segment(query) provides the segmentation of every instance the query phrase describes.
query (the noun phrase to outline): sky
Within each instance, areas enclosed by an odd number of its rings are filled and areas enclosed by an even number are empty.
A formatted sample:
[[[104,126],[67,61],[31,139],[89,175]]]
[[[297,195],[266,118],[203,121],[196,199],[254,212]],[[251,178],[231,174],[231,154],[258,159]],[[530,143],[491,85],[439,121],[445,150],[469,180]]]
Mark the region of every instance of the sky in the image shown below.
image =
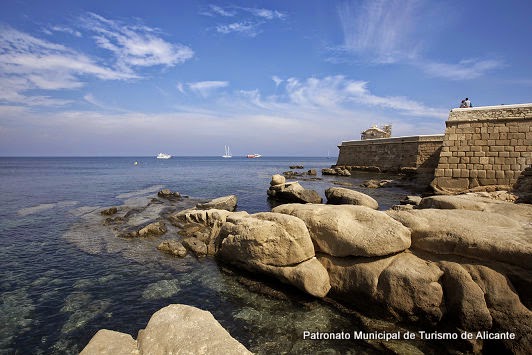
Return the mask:
[[[153,156],[160,152],[181,156],[215,156],[224,154],[224,145],[229,145],[234,156],[259,153],[265,156],[317,156],[336,155],[341,141],[359,139],[361,131],[374,125],[392,124],[392,136],[444,133],[448,112],[468,96],[474,106],[532,103],[532,20],[532,1],[433,1],[425,0],[297,1],[142,1],[138,0],[44,1],[5,0],[0,3],[0,156]]]

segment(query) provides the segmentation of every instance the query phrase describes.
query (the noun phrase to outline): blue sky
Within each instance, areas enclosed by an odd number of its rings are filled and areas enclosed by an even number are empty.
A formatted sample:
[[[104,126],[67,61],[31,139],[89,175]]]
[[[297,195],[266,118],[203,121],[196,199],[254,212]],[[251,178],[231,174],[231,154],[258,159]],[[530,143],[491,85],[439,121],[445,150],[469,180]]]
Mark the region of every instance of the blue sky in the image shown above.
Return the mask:
[[[532,23],[530,19],[532,3],[525,1],[301,1],[10,1],[0,3],[0,156],[81,155],[97,156],[152,155],[162,152],[178,155],[222,155],[224,145],[229,144],[234,155],[248,154],[322,156],[335,153],[341,140],[358,139],[361,131],[374,124],[392,124],[394,136],[443,133],[448,112],[467,96],[478,106],[532,102]]]

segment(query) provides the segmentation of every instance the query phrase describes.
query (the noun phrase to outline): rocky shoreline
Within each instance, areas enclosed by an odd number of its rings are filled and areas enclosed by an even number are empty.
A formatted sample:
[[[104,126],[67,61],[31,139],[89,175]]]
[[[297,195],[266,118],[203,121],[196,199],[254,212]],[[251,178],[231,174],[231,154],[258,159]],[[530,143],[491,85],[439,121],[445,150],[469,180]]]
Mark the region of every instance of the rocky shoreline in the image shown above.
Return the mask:
[[[101,223],[119,238],[162,238],[158,250],[181,258],[189,252],[197,257],[213,257],[220,262],[249,273],[270,277],[314,297],[333,300],[368,315],[434,330],[445,329],[460,332],[486,331],[490,333],[512,332],[515,339],[475,339],[461,340],[461,345],[467,352],[480,352],[492,347],[515,353],[527,353],[532,341],[531,285],[532,251],[532,205],[516,204],[511,194],[499,192],[471,193],[453,196],[410,197],[388,211],[379,211],[377,202],[369,196],[353,190],[335,187],[326,190],[327,203],[323,204],[318,192],[304,189],[298,182],[287,182],[284,176],[274,174],[267,195],[281,203],[270,212],[250,214],[244,211],[235,212],[238,197],[232,195],[198,203],[192,208],[180,209],[168,206],[182,205],[183,197],[178,193],[163,189],[145,208],[111,207],[101,211]],[[191,351],[206,340],[199,337],[195,345],[188,342],[167,344],[165,339],[151,343],[150,348],[141,348],[142,333],[134,346],[142,353]],[[106,343],[114,343],[115,335],[107,333],[93,338],[85,350],[96,347],[105,353]],[[173,306],[165,311],[171,319],[178,319],[183,306]],[[167,206],[153,211],[148,218],[141,217],[150,206]],[[235,352],[245,349],[240,343],[229,341]],[[190,316],[185,322],[196,324],[195,316]]]

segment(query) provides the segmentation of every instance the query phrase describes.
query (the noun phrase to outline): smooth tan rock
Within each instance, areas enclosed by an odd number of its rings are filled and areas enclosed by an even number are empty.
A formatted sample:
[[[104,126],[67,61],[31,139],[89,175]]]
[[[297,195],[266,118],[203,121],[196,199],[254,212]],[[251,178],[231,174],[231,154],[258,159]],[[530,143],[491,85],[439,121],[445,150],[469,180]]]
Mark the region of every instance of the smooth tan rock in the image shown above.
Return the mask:
[[[325,297],[331,288],[328,274],[326,270],[318,260],[315,257],[293,266],[288,266],[280,267],[265,265],[257,265],[257,268],[263,271],[275,276],[284,282],[292,285],[313,296],[321,298]]]
[[[272,194],[271,189],[269,195],[283,201],[297,203],[305,203],[322,204],[322,198],[316,191],[312,190],[306,189],[297,182],[289,184],[285,184],[284,188]]]
[[[438,280],[443,273],[436,265],[423,260],[408,252],[392,255],[394,256],[369,258],[359,257],[349,257],[341,258],[324,255],[319,255],[318,259],[328,271],[332,289],[331,294],[343,300],[365,308],[378,306],[398,318],[416,321],[438,322],[442,316],[441,306],[443,299],[443,290]]]
[[[286,180],[286,179],[283,175],[277,174],[275,174],[274,176],[273,174],[270,184],[272,186],[278,185],[285,184]]]
[[[470,275],[460,264],[452,262],[441,262],[439,264],[444,273],[442,278],[442,282],[444,289],[447,311],[458,326],[460,328],[469,331],[473,331],[487,329],[491,329],[492,325],[492,318],[486,304],[484,292],[473,280]]]
[[[220,233],[221,244],[220,257],[228,262],[247,264],[251,261],[255,263],[274,266],[282,266],[293,265],[308,260],[314,256],[314,248],[309,233],[303,221],[293,216],[271,213],[261,213],[248,218],[243,218],[223,224]]]
[[[452,254],[484,260],[497,261],[516,265],[528,269],[532,268],[532,227],[521,220],[522,217],[515,219],[496,213],[481,211],[459,210],[414,209],[406,211],[387,211],[386,213],[408,227],[412,233],[412,248],[423,250],[436,254]]]
[[[191,306],[177,304],[173,304],[163,308],[152,315],[145,329],[139,332],[138,346],[142,354],[158,355],[177,354],[252,354],[247,349],[230,335],[216,320],[211,313]]]
[[[136,355],[140,353],[137,347],[137,342],[133,339],[131,335],[105,329],[101,329],[95,334],[87,345],[80,353],[80,355]]]
[[[331,187],[326,190],[325,194],[327,198],[327,203],[336,205],[345,204],[357,205],[364,206],[377,210],[379,206],[377,201],[371,197],[367,195],[357,191],[345,188],[335,187]]]
[[[188,250],[198,257],[203,257],[207,255],[208,253],[208,249],[206,243],[194,237],[187,237],[189,238],[184,238],[181,243]]]
[[[410,233],[408,229],[382,212],[376,211],[365,206],[343,205],[335,206],[331,205],[295,204],[285,204],[275,208],[271,211],[296,216],[304,221],[310,233],[312,239],[319,250],[332,256],[379,256],[392,254],[407,249],[410,245]]]
[[[438,196],[431,196],[423,198],[419,204],[418,208],[423,209],[433,208],[434,209],[462,209],[478,211],[482,211],[486,209],[486,202],[480,198],[476,199],[471,196],[460,195],[456,196],[448,196],[440,195]]]
[[[503,275],[487,267],[480,265],[467,264],[462,266],[468,271],[472,278],[479,286],[485,294],[486,303],[493,319],[494,327],[489,331],[494,332],[514,332],[517,338],[513,340],[502,340],[508,350],[515,354],[529,354],[532,341],[532,312],[525,307],[521,302],[518,296],[514,291],[508,279]]]
[[[392,313],[396,313],[401,317],[405,317],[411,320],[415,321],[419,319],[431,322],[439,322],[443,315],[440,306],[443,300],[443,291],[441,285],[437,282],[443,273],[435,264],[421,259],[410,253],[402,253],[396,258],[390,264],[379,276],[379,283],[377,287],[380,301],[388,306]]]
[[[200,203],[196,205],[197,208],[203,210],[214,209],[230,211],[231,212],[235,210],[237,205],[238,199],[236,195],[230,195],[217,198],[205,203]]]

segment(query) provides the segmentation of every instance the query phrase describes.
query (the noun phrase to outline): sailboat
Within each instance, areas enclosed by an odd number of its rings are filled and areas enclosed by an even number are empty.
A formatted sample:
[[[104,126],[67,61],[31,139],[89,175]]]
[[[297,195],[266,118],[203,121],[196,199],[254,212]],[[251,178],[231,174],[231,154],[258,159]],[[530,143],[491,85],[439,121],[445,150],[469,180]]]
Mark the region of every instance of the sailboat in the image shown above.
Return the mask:
[[[224,146],[225,148],[225,154],[221,157],[226,158],[232,158],[231,152],[229,146]]]

